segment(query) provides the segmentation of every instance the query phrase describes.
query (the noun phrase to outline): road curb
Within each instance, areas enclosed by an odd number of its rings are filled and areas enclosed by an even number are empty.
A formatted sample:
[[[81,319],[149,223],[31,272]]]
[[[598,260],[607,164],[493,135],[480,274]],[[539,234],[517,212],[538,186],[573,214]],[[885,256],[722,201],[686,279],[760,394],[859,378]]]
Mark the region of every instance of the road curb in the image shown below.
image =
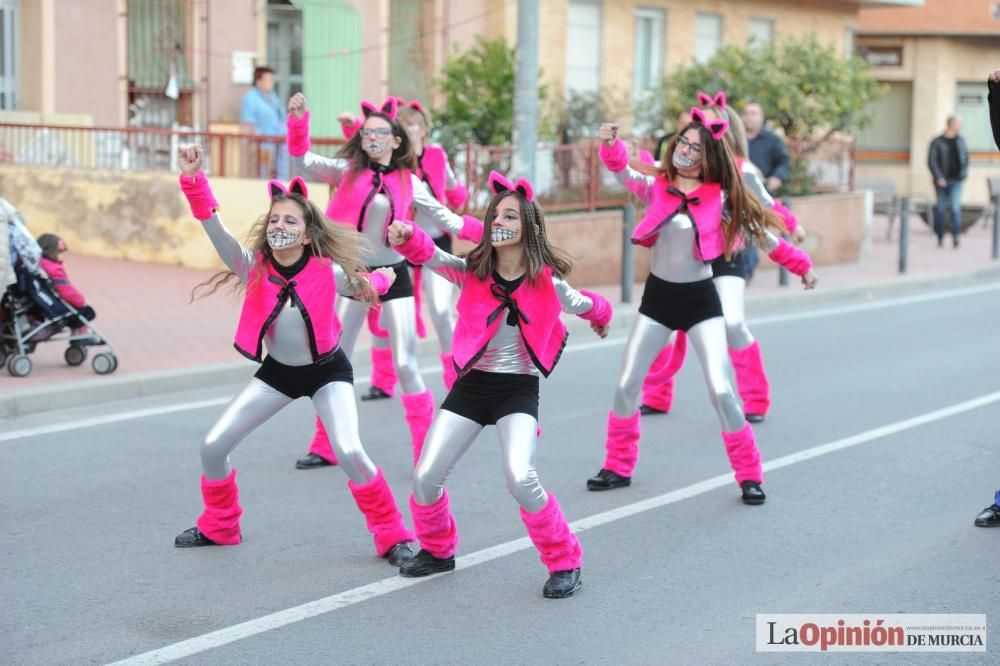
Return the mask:
[[[0,398],[0,418],[11,418],[60,409],[98,404],[105,402],[161,395],[209,387],[243,383],[252,376],[258,364],[241,360],[234,363],[88,379],[51,386],[12,391]],[[810,292],[791,286],[787,293],[755,295],[752,289],[748,292],[747,307],[752,317],[770,314],[774,311],[863,301],[867,302],[1000,281],[1000,265],[953,275],[918,278],[903,277],[897,282],[881,282]],[[417,350],[423,368],[437,366],[439,349],[435,337],[419,341]],[[638,303],[618,304],[613,327],[617,331],[628,330],[634,319]],[[358,349],[355,355],[355,373],[359,383],[366,381],[371,369],[368,347]],[[590,334],[588,323],[575,317],[566,318],[567,326],[574,340]]]

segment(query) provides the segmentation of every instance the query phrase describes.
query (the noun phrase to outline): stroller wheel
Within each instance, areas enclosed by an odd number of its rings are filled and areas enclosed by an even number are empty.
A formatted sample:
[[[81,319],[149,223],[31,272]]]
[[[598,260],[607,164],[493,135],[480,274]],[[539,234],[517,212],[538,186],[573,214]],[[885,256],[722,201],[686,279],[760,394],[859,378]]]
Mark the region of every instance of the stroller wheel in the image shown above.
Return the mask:
[[[117,368],[117,359],[112,353],[106,352],[96,354],[92,361],[92,369],[98,374],[102,375],[109,374]]]
[[[32,362],[27,355],[16,355],[8,358],[6,365],[9,373],[15,377],[24,377],[31,373],[32,367]]]
[[[7,358],[7,355],[5,350],[1,348],[0,349],[0,367],[4,366],[6,362]]]
[[[73,345],[68,347],[64,353],[64,358],[67,364],[71,366],[79,366],[87,359],[87,348]]]

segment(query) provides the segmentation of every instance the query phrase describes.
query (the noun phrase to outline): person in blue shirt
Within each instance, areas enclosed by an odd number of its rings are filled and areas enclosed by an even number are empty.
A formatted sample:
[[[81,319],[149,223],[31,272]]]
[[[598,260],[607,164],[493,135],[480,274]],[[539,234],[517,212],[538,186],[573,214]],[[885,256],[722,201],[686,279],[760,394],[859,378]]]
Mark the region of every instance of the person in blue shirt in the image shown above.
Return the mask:
[[[266,66],[255,67],[253,88],[243,97],[241,108],[241,122],[254,125],[256,135],[285,136],[286,128],[286,111],[274,88],[275,83],[274,70]],[[283,181],[288,179],[288,157],[283,145],[271,142],[262,142],[260,146],[260,178],[276,178]]]

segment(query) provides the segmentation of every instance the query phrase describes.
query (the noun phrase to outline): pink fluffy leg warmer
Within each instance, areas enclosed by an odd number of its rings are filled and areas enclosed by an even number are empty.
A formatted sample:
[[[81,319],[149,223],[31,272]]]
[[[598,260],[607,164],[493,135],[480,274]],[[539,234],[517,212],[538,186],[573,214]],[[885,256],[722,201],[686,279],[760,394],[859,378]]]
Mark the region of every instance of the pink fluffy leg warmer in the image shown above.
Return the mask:
[[[431,424],[434,413],[434,406],[433,395],[429,389],[421,393],[411,394],[403,394],[401,397],[405,412],[405,416],[411,432],[411,441],[414,465],[415,466],[419,458],[425,438]]]
[[[454,366],[453,354],[449,353],[443,353],[440,355],[443,371],[443,380],[446,388],[449,392],[457,379],[457,372]]]
[[[222,480],[209,480],[202,474],[201,487],[205,507],[203,513],[197,520],[196,525],[201,532],[214,543],[222,545],[235,545],[241,542],[240,520],[242,509],[239,503],[239,494],[236,482],[236,471],[234,468],[227,478]]]
[[[745,414],[752,414],[765,415],[770,405],[769,388],[769,382],[764,369],[760,345],[756,341],[742,349],[729,349],[729,353],[734,366],[739,393],[743,403]]]
[[[336,465],[338,461],[334,452],[324,425],[318,415],[315,420],[315,429],[314,436],[309,447],[308,453],[317,455],[332,464]]]
[[[742,429],[733,433],[722,432],[722,436],[730,462],[735,474],[735,478],[738,484],[746,480],[750,480],[759,483],[763,483],[761,456],[755,441],[754,433],[750,424],[746,423]]]
[[[358,484],[349,480],[348,486],[360,511],[364,514],[369,532],[373,535],[376,551],[380,557],[385,556],[393,546],[405,541],[414,541],[414,535],[405,525],[394,498],[381,470],[378,470],[376,477],[368,483]]]
[[[603,467],[625,477],[631,477],[638,458],[638,443],[640,436],[640,414],[638,410],[630,417],[626,418],[616,417],[613,411],[609,412],[607,424],[606,457]]]
[[[372,370],[371,379],[371,385],[380,389],[390,396],[394,396],[394,389],[397,382],[397,376],[393,360],[391,348],[381,348],[371,347]]]
[[[418,505],[411,493],[409,503],[416,533],[421,548],[435,557],[443,559],[454,556],[459,542],[456,523],[450,509],[448,494],[444,491],[441,498],[429,506]]]
[[[521,517],[527,529],[529,537],[539,552],[541,560],[550,573],[575,569],[582,566],[582,549],[576,536],[572,533],[555,496],[549,492],[548,503],[538,512],[533,514],[520,509]]]

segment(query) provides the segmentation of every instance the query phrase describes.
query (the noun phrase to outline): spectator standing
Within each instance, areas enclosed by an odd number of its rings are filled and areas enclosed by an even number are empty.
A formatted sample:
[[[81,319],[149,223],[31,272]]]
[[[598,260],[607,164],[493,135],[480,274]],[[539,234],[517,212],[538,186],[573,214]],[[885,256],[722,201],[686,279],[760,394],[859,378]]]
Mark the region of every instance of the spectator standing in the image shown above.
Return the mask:
[[[767,191],[772,195],[776,195],[789,176],[789,156],[782,139],[766,127],[766,119],[763,109],[759,103],[750,100],[744,107],[742,117],[746,130],[750,160],[762,173]],[[756,247],[750,246],[746,256],[746,268],[748,284],[758,263]]]
[[[967,175],[969,154],[964,140],[960,133],[962,120],[956,116],[948,116],[944,133],[936,137],[931,141],[928,154],[928,166],[933,178],[936,195],[936,203],[934,221],[934,229],[938,239],[938,247],[943,246],[945,231],[945,213],[946,209],[950,212],[953,247],[958,248],[961,229],[961,191],[963,182]]]
[[[241,106],[241,122],[254,125],[256,135],[275,136],[279,135],[284,136],[286,131],[286,112],[282,103],[274,89],[275,81],[273,68],[265,66],[257,66],[254,71],[254,86],[244,95]],[[277,178],[281,180],[288,180],[288,160],[287,151],[281,146],[273,142],[260,143],[260,167],[259,176],[263,178]]]

